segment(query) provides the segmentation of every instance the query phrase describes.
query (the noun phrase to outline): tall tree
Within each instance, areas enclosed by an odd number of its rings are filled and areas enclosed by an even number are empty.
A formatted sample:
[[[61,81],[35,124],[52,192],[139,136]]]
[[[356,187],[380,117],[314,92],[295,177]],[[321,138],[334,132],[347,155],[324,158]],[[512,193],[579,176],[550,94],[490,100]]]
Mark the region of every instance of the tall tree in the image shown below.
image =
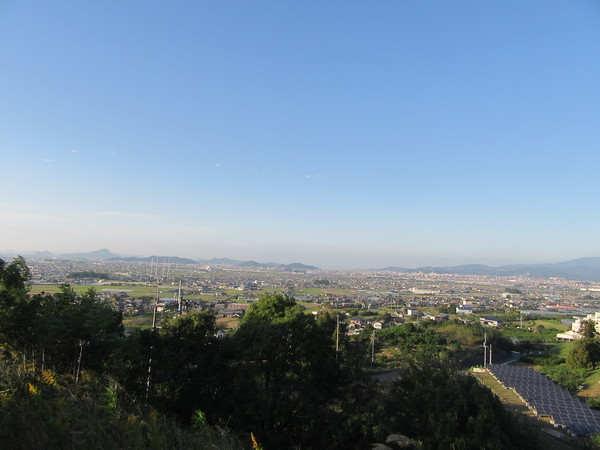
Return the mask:
[[[235,391],[236,407],[232,414],[238,425],[257,434],[260,440],[275,448],[289,447],[295,439],[295,445],[302,445],[317,437],[308,434],[318,432],[319,428],[316,424],[330,413],[331,401],[340,394],[340,385],[343,381],[339,366],[336,362],[335,343],[331,320],[317,321],[313,315],[307,315],[293,298],[279,294],[263,296],[249,308],[232,340],[237,361],[235,384],[231,386]]]
[[[595,322],[592,320],[586,320],[581,323],[581,334],[583,339],[593,339],[597,336],[597,332],[595,326]]]
[[[572,349],[567,356],[566,361],[567,365],[572,369],[595,369],[597,364],[600,360],[600,343],[594,339],[580,339],[575,341]]]
[[[4,294],[7,293],[12,296],[18,298],[22,298],[26,293],[28,289],[26,283],[30,280],[31,276],[30,271],[23,256],[18,256],[8,265],[2,260],[0,260],[0,293]]]
[[[60,293],[44,296],[40,300],[37,331],[48,363],[59,371],[71,369],[75,372],[78,365],[95,370],[102,370],[108,362],[107,359],[118,346],[119,340],[123,333],[122,316],[108,304],[100,300],[92,288],[82,295],[77,295],[71,286],[63,285]]]
[[[34,327],[37,311],[37,303],[29,298],[27,282],[31,276],[25,260],[20,256],[8,264],[0,259],[0,341],[5,343],[22,353],[31,348],[35,339]]]
[[[595,369],[597,364],[600,360],[600,343],[598,339],[598,334],[595,327],[595,322],[591,320],[586,320],[582,322],[580,331],[581,339],[575,341],[572,349],[567,356],[566,363],[572,369]]]
[[[175,413],[184,420],[190,419],[194,411],[199,409],[206,413],[210,421],[218,414],[220,401],[223,394],[222,390],[227,376],[221,351],[221,341],[216,337],[217,329],[214,315],[211,311],[195,312],[186,313],[163,323],[155,343],[152,365],[152,382],[151,397],[154,403],[162,409]]]

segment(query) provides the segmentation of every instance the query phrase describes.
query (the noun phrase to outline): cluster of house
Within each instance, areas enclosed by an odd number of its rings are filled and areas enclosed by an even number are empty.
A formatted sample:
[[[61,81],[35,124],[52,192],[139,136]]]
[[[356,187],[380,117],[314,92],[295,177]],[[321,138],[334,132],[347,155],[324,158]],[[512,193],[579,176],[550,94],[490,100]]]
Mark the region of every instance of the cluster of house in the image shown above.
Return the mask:
[[[348,322],[348,335],[354,335],[358,334],[363,330],[369,326],[376,330],[380,330],[389,326],[398,325],[404,323],[404,319],[401,317],[392,317],[390,321],[385,321],[378,319],[365,319],[364,317],[357,316],[349,318],[351,319]]]
[[[425,320],[443,321],[448,320],[449,316],[446,314],[429,314],[425,315],[419,311],[408,309],[406,315],[398,312],[392,312],[386,320],[382,320],[381,318],[370,319],[358,316],[350,317],[348,323],[348,335],[356,335],[369,326],[373,329],[378,330],[389,327],[396,326],[403,324],[406,316],[422,316]]]
[[[252,303],[252,300],[247,303],[217,303],[213,306],[218,317],[233,317],[238,318],[244,315],[247,309]]]
[[[388,321],[386,321],[379,319],[369,319],[358,316],[350,317],[348,324],[348,335],[356,335],[358,334],[367,327],[370,326],[374,329],[378,329],[379,330],[391,326],[399,325],[404,323],[404,319],[398,315],[392,315]]]
[[[486,316],[482,316],[478,319],[482,325],[492,327],[498,327],[502,324],[502,320],[492,317]],[[470,315],[474,312],[472,306],[466,306],[465,305],[456,307],[456,315]]]

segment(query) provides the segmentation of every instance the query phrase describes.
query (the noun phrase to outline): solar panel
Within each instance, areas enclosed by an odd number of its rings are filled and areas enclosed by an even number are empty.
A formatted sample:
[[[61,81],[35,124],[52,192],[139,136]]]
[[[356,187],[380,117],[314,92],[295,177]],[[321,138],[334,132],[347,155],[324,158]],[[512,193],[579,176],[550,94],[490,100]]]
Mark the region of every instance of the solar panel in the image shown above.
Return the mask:
[[[488,369],[495,378],[506,387],[513,388],[529,407],[535,410],[538,414],[551,416],[555,424],[568,427],[574,435],[584,435],[592,433],[600,433],[600,412],[591,409],[587,404],[583,403],[577,398],[558,386],[547,377],[528,367],[518,366],[489,365]]]

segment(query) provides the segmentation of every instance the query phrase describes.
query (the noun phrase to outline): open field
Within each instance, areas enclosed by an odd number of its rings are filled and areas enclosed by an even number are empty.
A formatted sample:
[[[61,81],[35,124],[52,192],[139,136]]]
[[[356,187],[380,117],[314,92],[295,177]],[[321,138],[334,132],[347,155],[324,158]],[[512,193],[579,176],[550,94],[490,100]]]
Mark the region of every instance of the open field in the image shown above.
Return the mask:
[[[600,397],[600,369],[597,369],[589,372],[591,373],[586,377],[585,382],[586,388],[580,392],[579,392],[578,396],[586,398],[595,398]]]
[[[237,327],[239,323],[239,318],[226,317],[224,318],[217,318],[216,321],[217,326],[221,328],[228,329],[232,329]]]
[[[320,311],[324,309],[318,304],[316,304],[312,302],[306,302],[298,301],[297,303],[305,308],[305,311],[308,313],[314,311]],[[329,312],[333,313],[332,311]]]
[[[155,296],[157,292],[157,288],[152,286],[138,285],[109,285],[105,284],[97,285],[85,285],[74,284],[70,285],[74,289],[76,293],[83,293],[92,288],[100,293],[105,292],[112,292],[117,293],[121,291],[127,293],[130,297]],[[35,284],[31,286],[30,294],[37,294],[43,292],[52,294],[60,292],[60,284]],[[177,289],[172,286],[159,286],[159,294],[167,294],[171,295]]]
[[[333,295],[337,296],[342,295],[353,295],[357,293],[357,291],[352,289],[328,288],[323,288],[305,288],[301,289],[293,294],[300,295]]]
[[[125,318],[123,321],[123,325],[127,328],[151,328],[152,324],[152,315],[145,315],[141,316],[138,316],[134,318]]]
[[[31,286],[30,293],[33,295],[43,293],[47,293],[52,294],[61,292],[60,285],[56,284],[36,284]],[[75,292],[79,294],[83,294],[91,288],[93,287],[97,290],[97,286],[81,285],[71,285]]]
[[[138,284],[119,284],[111,285],[105,283],[93,285],[71,284],[70,285],[78,295],[85,292],[92,288],[100,293],[107,292],[125,292],[131,297],[156,296],[157,292],[157,287]],[[216,289],[208,293],[195,293],[185,295],[186,298],[207,300],[213,300],[216,295],[224,295],[230,298],[243,297],[248,295],[248,291],[242,291],[235,289]],[[30,290],[31,294],[48,293],[52,294],[60,292],[60,284],[32,284]],[[158,291],[160,296],[169,297],[176,293],[179,288],[175,285],[160,285]],[[252,291],[252,295],[259,297],[266,293],[277,292],[282,291],[282,288],[270,288],[266,288]]]
[[[572,341],[562,341],[554,343],[554,347],[552,353],[554,355],[563,358],[567,359],[566,358],[568,354],[572,349],[574,344]]]
[[[129,318],[123,318],[123,323],[126,328],[150,328],[152,324],[152,314],[147,314]],[[239,323],[239,319],[237,318],[225,317],[227,318],[217,318],[216,321],[217,324],[220,328],[229,329],[237,327]],[[159,323],[166,317],[161,313],[159,313],[158,318]]]
[[[534,320],[533,323],[533,327],[540,325],[544,326],[546,328],[554,328],[560,331],[565,331],[569,329],[570,329],[570,327],[564,324],[558,322],[545,320]]]

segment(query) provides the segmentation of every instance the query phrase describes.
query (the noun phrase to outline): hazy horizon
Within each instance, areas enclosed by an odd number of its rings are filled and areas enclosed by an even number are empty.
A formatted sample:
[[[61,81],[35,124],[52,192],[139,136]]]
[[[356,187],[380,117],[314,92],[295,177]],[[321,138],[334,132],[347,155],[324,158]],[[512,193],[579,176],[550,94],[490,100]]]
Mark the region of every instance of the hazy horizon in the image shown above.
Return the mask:
[[[398,1],[364,2],[181,2],[175,3],[118,2],[84,3],[64,0],[55,2],[5,2],[0,8],[1,85],[0,146],[3,168],[0,196],[0,248],[62,253],[106,248],[121,254],[167,254],[191,258],[226,257],[241,260],[300,262],[324,268],[404,267],[557,262],[600,254],[597,168],[600,162],[600,26],[600,5],[594,2],[511,2],[502,5],[467,1],[440,3]]]
[[[381,269],[389,267],[400,267],[408,269],[415,269],[421,267],[446,267],[475,264],[480,264],[492,267],[525,264],[546,264],[566,262],[567,260],[535,261],[522,261],[498,262],[474,261],[447,260],[447,263],[435,264],[426,263],[409,265],[405,264],[391,263],[387,264],[346,266],[341,265],[337,266],[333,265],[325,266],[311,263],[300,259],[282,260],[271,258],[238,257],[238,258],[228,255],[206,256],[197,256],[181,254],[170,252],[159,253],[155,252],[143,253],[130,253],[114,251],[108,248],[104,247],[93,250],[78,251],[23,250],[18,251],[13,249],[0,249],[0,255],[21,255],[25,257],[32,256],[38,253],[49,252],[54,256],[81,254],[85,254],[102,250],[107,250],[112,253],[121,257],[138,257],[145,258],[154,256],[163,257],[177,257],[191,259],[197,261],[208,261],[214,259],[229,259],[237,261],[254,261],[260,263],[269,263],[286,264],[301,263],[307,265],[312,265],[324,270],[356,270]],[[596,256],[586,255],[573,258],[571,259],[594,257]]]

